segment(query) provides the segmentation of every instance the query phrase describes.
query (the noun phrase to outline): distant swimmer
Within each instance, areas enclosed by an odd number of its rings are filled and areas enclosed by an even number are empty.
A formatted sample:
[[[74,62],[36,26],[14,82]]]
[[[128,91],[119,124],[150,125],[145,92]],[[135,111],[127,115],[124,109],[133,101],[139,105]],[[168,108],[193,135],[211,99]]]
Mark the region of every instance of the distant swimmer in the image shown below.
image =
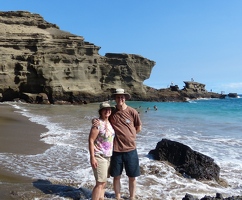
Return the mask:
[[[147,106],[147,110],[150,110],[149,106],[148,108]]]
[[[154,109],[157,110],[158,110],[157,106],[155,105],[154,104]]]
[[[141,106],[137,107],[139,108],[134,108],[137,110],[141,108]]]

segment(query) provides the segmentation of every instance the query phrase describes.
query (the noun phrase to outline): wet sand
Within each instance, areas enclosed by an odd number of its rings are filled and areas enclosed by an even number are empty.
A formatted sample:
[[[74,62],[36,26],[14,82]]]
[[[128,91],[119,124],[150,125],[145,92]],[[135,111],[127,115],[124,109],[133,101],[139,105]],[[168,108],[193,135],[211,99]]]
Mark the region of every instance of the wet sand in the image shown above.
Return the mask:
[[[44,126],[29,121],[27,117],[23,116],[19,113],[15,112],[14,108],[8,105],[0,104],[0,153],[9,153],[18,154],[33,155],[42,153],[51,146],[41,141],[40,134],[48,131]],[[6,200],[13,199],[17,199],[16,192],[20,190],[37,190],[33,186],[31,178],[21,176],[10,171],[6,171],[0,163],[0,197]]]
[[[48,131],[44,126],[29,121],[27,117],[21,115],[20,113],[14,112],[16,110],[12,107],[7,105],[0,105],[0,153],[4,153],[25,154],[30,155],[42,153],[51,146],[40,141],[40,134]]]

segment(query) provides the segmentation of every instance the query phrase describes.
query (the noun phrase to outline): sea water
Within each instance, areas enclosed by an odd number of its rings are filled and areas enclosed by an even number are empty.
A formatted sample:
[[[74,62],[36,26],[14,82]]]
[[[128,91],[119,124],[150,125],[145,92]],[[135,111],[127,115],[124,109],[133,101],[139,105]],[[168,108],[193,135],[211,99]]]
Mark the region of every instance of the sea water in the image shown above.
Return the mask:
[[[175,199],[180,200],[188,193],[200,198],[206,195],[215,196],[216,193],[222,193],[224,197],[235,195],[242,195],[242,98],[227,98],[223,99],[202,99],[186,102],[137,102],[128,101],[127,104],[135,109],[139,112],[142,122],[142,130],[137,136],[137,146],[142,174],[137,180],[137,196],[141,199]],[[1,166],[18,174],[25,176],[43,180],[60,181],[66,180],[76,182],[80,188],[86,188],[86,199],[91,199],[91,189],[95,183],[89,159],[88,144],[88,137],[91,125],[91,120],[98,116],[98,111],[99,103],[95,103],[83,105],[39,105],[11,102],[9,104],[16,108],[18,112],[27,117],[32,121],[45,126],[49,130],[41,134],[40,139],[44,142],[53,145],[42,154],[34,155],[25,155],[2,153],[0,155]],[[220,184],[214,181],[198,181],[194,179],[185,178],[176,172],[173,167],[164,162],[156,161],[148,156],[149,151],[155,148],[157,143],[164,138],[179,142],[189,146],[194,150],[211,157],[220,167],[220,178],[224,184]],[[128,180],[123,172],[122,179],[122,193],[128,197]],[[107,194],[114,194],[112,188],[107,188]],[[112,180],[111,178],[107,181],[111,186]],[[158,109],[153,109],[155,105]]]

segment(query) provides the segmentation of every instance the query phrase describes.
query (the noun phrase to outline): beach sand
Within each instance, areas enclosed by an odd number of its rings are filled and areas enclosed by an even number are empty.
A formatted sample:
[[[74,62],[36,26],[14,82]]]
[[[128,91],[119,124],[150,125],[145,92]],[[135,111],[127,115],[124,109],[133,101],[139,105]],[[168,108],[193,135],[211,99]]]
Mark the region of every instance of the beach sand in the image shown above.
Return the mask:
[[[29,121],[27,117],[22,116],[20,113],[14,112],[16,110],[12,107],[4,104],[0,104],[0,153],[5,153],[23,154],[32,155],[42,153],[51,146],[40,141],[40,134],[48,131],[44,126]]]
[[[27,117],[23,116],[19,113],[15,112],[14,113],[15,109],[9,105],[0,104],[0,153],[10,153],[19,154],[32,155],[42,153],[51,146],[41,141],[40,134],[45,132],[48,130],[43,126],[29,121]],[[24,191],[28,190],[32,192],[37,191],[37,189],[33,187],[33,180],[30,178],[15,174],[15,173],[10,171],[6,171],[0,163],[0,198],[6,200],[15,199],[19,198],[17,194],[20,191]]]
[[[31,200],[36,199],[40,200],[61,199],[80,199],[86,199],[86,190],[92,190],[92,186],[87,186],[87,188],[78,188],[78,183],[66,180],[61,180],[57,182],[54,180],[37,180],[30,177],[25,177],[8,170],[0,163],[0,199],[7,200]],[[43,126],[32,122],[26,117],[17,112],[15,108],[9,105],[5,104],[0,104],[0,154],[9,153],[17,154],[22,155],[33,155],[40,154],[46,151],[50,146],[40,140],[41,133],[47,132],[47,129]]]

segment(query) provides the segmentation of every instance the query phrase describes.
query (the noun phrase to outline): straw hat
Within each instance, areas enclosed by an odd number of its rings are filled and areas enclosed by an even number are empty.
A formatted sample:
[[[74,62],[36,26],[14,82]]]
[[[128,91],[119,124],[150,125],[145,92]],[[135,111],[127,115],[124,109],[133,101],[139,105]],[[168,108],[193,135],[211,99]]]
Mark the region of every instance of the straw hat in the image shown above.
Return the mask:
[[[100,102],[99,108],[99,112],[98,110],[99,114],[101,110],[105,108],[111,108],[112,111],[114,111],[115,107],[110,105],[108,102],[102,102],[101,104]]]
[[[115,96],[118,95],[125,95],[125,99],[127,100],[131,98],[131,95],[129,93],[125,93],[124,90],[125,89],[120,88],[115,90],[117,91],[110,96],[114,99],[115,99]]]

